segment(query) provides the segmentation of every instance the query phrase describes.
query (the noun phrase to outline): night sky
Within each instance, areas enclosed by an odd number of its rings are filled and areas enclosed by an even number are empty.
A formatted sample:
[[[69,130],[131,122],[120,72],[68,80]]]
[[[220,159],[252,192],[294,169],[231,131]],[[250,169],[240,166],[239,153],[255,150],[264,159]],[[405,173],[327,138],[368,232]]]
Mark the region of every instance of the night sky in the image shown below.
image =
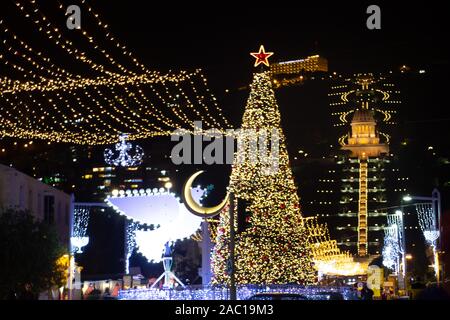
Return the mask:
[[[419,6],[407,1],[398,1],[382,4],[378,3],[381,9],[381,30],[368,30],[366,24],[368,2],[358,1],[332,5],[325,2],[290,2],[274,1],[266,3],[229,1],[207,4],[189,1],[179,4],[172,1],[144,6],[142,1],[129,0],[124,6],[122,1],[102,1],[95,2],[94,7],[109,23],[114,33],[139,55],[147,65],[156,69],[202,67],[210,78],[221,82],[222,86],[235,86],[249,81],[253,70],[252,58],[248,55],[262,44],[269,50],[275,52],[272,61],[298,58],[317,53],[326,57],[329,61],[330,70],[341,72],[385,70],[393,66],[404,64],[442,63],[448,59],[445,40],[447,36],[446,19],[448,5],[438,1],[435,5]]]

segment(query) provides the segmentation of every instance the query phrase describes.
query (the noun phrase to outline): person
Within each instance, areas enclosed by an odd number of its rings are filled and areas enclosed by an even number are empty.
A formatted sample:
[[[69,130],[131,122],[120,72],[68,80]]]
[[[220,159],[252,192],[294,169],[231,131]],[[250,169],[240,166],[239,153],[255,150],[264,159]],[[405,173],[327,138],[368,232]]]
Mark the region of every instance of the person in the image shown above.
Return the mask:
[[[84,293],[84,298],[86,299],[91,293],[94,289],[94,287],[92,283],[90,283],[88,287]]]
[[[24,287],[24,291],[22,292],[21,293],[19,299],[22,300],[35,300],[34,295],[32,291],[32,286],[30,283],[26,283]]]
[[[111,298],[111,295],[109,287],[106,287],[102,295],[102,299],[107,300]]]
[[[119,292],[121,288],[120,287],[119,283],[116,283],[112,292],[111,296],[113,297],[117,297],[119,296]]]
[[[384,289],[381,285],[380,289],[381,295],[381,299],[383,300],[387,300],[387,291],[385,287]]]
[[[368,287],[366,283],[364,283],[363,288],[361,294],[361,295],[362,300],[373,300],[374,291],[369,288]]]

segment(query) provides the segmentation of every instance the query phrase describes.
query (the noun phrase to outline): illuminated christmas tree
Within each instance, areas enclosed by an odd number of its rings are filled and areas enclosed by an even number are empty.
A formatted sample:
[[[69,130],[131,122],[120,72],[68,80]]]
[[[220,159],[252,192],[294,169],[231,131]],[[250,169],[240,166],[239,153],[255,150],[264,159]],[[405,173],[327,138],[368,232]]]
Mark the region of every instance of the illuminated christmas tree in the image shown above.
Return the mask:
[[[284,284],[288,283],[305,284],[313,284],[316,280],[316,274],[313,266],[311,253],[307,243],[307,232],[302,222],[297,191],[292,175],[280,121],[280,116],[272,85],[269,71],[255,73],[243,118],[242,131],[239,137],[243,141],[258,140],[266,132],[268,138],[265,142],[267,149],[278,146],[278,153],[265,157],[257,153],[256,161],[250,157],[255,153],[255,146],[245,142],[235,155],[230,181],[229,190],[235,197],[235,208],[238,208],[238,214],[235,212],[236,248],[235,269],[236,283],[241,284],[249,283],[256,284]],[[217,237],[212,259],[212,264],[215,283],[229,283],[229,218],[228,207],[221,213],[217,233]],[[263,59],[267,62],[267,55],[262,48],[258,54],[258,61]],[[275,132],[279,140],[274,142],[272,132]]]

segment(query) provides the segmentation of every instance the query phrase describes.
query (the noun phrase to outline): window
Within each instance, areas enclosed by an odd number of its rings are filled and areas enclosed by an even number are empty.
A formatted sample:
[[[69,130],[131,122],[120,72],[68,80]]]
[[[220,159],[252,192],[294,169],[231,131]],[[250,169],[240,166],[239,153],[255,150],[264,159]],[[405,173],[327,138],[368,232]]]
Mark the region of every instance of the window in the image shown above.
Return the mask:
[[[57,223],[61,223],[62,219],[61,203],[62,202],[58,202],[57,209]]]
[[[27,209],[30,210],[32,212],[34,211],[33,204],[33,193],[31,189],[29,189],[28,192],[28,197],[27,202],[28,200]]]
[[[24,187],[21,185],[20,184],[19,191],[19,201],[18,205],[20,208],[24,208]]]
[[[65,223],[68,227],[70,222],[69,219],[69,207],[66,203],[65,210]]]
[[[53,224],[55,219],[55,214],[54,201],[55,203],[54,196],[52,195],[45,195],[44,198],[44,221],[50,224]]]

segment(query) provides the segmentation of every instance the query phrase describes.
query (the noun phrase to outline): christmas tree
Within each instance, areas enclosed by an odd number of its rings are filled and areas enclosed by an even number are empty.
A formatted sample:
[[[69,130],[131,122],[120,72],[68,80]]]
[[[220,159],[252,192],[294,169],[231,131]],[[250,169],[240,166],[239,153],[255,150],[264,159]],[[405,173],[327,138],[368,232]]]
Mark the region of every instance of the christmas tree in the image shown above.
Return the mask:
[[[269,70],[254,74],[250,94],[243,117],[242,130],[238,138],[243,146],[236,151],[230,179],[229,191],[234,194],[238,215],[235,210],[235,229],[237,233],[236,240],[235,275],[237,284],[285,284],[289,283],[304,284],[311,284],[316,282],[316,274],[313,266],[311,253],[308,247],[307,232],[302,220],[296,188],[290,167],[278,108],[273,89]],[[221,213],[217,233],[217,237],[212,259],[214,283],[229,284],[229,214],[227,208]],[[275,148],[279,151],[267,156],[255,151],[255,145],[248,141],[257,141],[261,143],[261,136],[268,138],[262,140],[267,150]],[[262,149],[259,143],[258,150]]]

